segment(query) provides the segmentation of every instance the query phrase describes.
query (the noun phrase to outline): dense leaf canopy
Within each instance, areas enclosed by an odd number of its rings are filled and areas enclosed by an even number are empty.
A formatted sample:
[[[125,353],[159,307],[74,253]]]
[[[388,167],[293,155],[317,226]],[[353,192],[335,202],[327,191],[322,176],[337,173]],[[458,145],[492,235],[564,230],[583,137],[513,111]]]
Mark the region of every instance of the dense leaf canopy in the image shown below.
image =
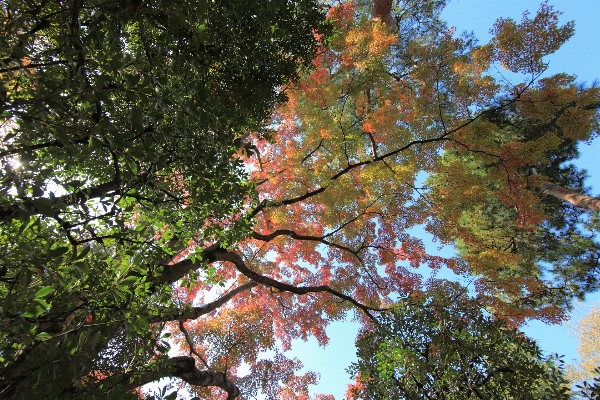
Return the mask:
[[[597,88],[580,86],[565,74],[539,79],[548,56],[573,34],[573,24],[558,25],[556,12],[547,4],[521,21],[498,20],[491,42],[479,46],[471,35],[458,36],[438,18],[445,1],[429,0],[341,2],[330,8],[311,0],[219,1],[171,1],[13,0],[2,3],[0,53],[1,166],[0,207],[0,307],[0,396],[50,398],[133,395],[133,389],[164,377],[180,378],[177,384],[201,398],[266,396],[271,399],[309,399],[308,386],[317,382],[315,373],[296,374],[303,364],[284,355],[294,339],[312,336],[327,344],[326,325],[352,312],[368,328],[373,328],[377,314],[402,298],[420,294],[428,277],[445,267],[472,282],[473,296],[495,316],[516,325],[531,317],[560,322],[574,297],[598,289],[597,215],[545,195],[544,185],[552,183],[585,194],[582,172],[564,164],[576,157],[575,145],[597,135],[600,94]],[[459,255],[447,258],[430,252],[415,231],[425,226],[436,240],[457,245]],[[494,65],[514,72],[514,82],[505,85],[486,72]],[[173,343],[181,356],[165,355]]]
[[[570,380],[575,383],[580,383],[595,378],[597,384],[600,379],[600,374],[598,370],[600,363],[600,306],[597,302],[591,309],[589,313],[580,320],[573,326],[573,330],[579,342],[578,349],[578,354],[582,360],[576,364],[571,364],[567,366],[568,375]]]
[[[503,399],[569,399],[568,387],[563,376],[562,362],[554,357],[545,358],[535,343],[516,330],[512,330],[483,311],[478,303],[468,298],[464,288],[451,284],[434,284],[423,297],[414,296],[399,303],[393,311],[381,315],[376,330],[362,332],[357,342],[358,361],[349,369],[354,375],[358,374],[357,383],[349,389],[350,399]]]
[[[125,375],[119,378],[117,372],[142,370],[156,372],[166,345],[158,342],[162,325],[148,325],[177,318],[181,310],[166,311],[172,303],[169,284],[181,277],[161,272],[173,248],[194,241],[198,246],[237,239],[246,226],[239,214],[249,186],[242,162],[232,156],[243,145],[242,138],[249,131],[267,134],[263,123],[275,105],[285,99],[278,87],[294,79],[313,57],[316,48],[315,31],[325,33],[324,16],[314,1],[85,1],[7,1],[0,6],[0,104],[1,126],[0,247],[3,255],[0,270],[1,314],[2,318],[0,396],[59,398],[90,396],[89,390],[105,393],[124,390],[118,384],[138,386]],[[165,367],[163,375],[178,374]],[[101,383],[112,376],[115,382]]]

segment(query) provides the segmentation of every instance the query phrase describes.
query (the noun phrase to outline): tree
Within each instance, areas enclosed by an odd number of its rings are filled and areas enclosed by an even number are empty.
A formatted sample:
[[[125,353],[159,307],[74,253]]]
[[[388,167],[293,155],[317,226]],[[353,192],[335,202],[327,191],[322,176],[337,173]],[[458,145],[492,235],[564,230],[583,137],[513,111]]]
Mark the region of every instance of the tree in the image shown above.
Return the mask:
[[[574,383],[579,383],[593,378],[599,376],[596,370],[600,362],[600,350],[598,342],[600,335],[600,304],[595,304],[591,309],[589,313],[579,321],[573,328],[573,330],[579,341],[578,351],[581,361],[577,364],[567,366],[568,378]]]
[[[430,188],[428,199],[436,211],[428,228],[445,241],[456,244],[464,260],[468,260],[470,269],[485,277],[480,282],[482,289],[495,297],[500,291],[515,304],[526,302],[544,309],[541,315],[550,321],[555,316],[552,304],[570,307],[570,300],[575,297],[582,299],[587,292],[597,290],[600,247],[597,234],[599,226],[597,215],[564,201],[564,196],[544,197],[548,187],[558,188],[550,180],[581,193],[580,199],[589,191],[584,187],[585,172],[579,171],[569,163],[578,156],[577,139],[586,140],[596,129],[594,119],[585,119],[570,126],[573,108],[581,109],[584,114],[596,107],[591,99],[575,85],[572,77],[558,76],[540,80],[537,90],[533,90],[514,106],[501,111],[490,112],[461,133],[469,136],[447,146],[436,172],[428,178]],[[552,106],[533,111],[531,104],[541,98],[552,98]],[[500,284],[521,278],[529,293],[536,292],[536,296],[530,296],[519,287]],[[471,195],[466,201],[460,195],[466,191]],[[552,281],[544,277],[549,270],[553,275]],[[504,313],[515,314],[510,306]],[[529,109],[523,113],[518,107]]]
[[[593,399],[593,400],[597,399],[600,394],[600,367],[597,367],[593,370],[596,376],[583,382],[575,386],[580,389],[578,394],[584,398],[589,399]]]
[[[556,13],[545,4],[533,19],[525,15],[521,24],[501,19],[495,27],[496,37],[488,44],[475,46],[473,37],[455,38],[436,17],[435,11],[413,17],[430,28],[427,32],[407,29],[414,35],[402,43],[384,25],[371,21],[349,4],[331,12],[343,32],[333,38],[330,51],[316,58],[317,70],[290,89],[290,101],[279,109],[275,119],[279,126],[277,144],[265,146],[254,172],[259,198],[256,245],[262,254],[278,254],[275,264],[264,258],[264,264],[278,269],[307,262],[320,274],[339,282],[357,290],[361,302],[383,301],[390,292],[409,293],[420,285],[417,269],[427,263],[433,270],[446,265],[457,273],[474,275],[477,288],[497,312],[516,322],[536,317],[555,322],[562,318],[571,298],[597,289],[598,245],[594,235],[594,220],[571,210],[564,216],[562,205],[546,200],[536,188],[527,184],[533,169],[557,170],[546,174],[545,180],[563,175],[563,181],[582,185],[583,174],[560,164],[576,157],[575,144],[596,134],[598,89],[575,86],[573,78],[562,74],[536,81],[544,66],[541,58],[558,48],[572,33],[572,24],[558,26]],[[484,248],[496,238],[475,234],[458,222],[465,209],[464,221],[470,221],[489,205],[511,231],[522,228],[526,233],[542,222],[549,224],[536,241],[527,242],[527,262],[520,262],[506,245],[500,250]],[[422,243],[410,235],[411,228],[425,223],[435,237],[449,243],[474,243],[473,251],[453,260],[426,253]],[[495,62],[502,63],[526,80],[505,88],[484,72]],[[476,176],[463,160],[469,158],[490,168]],[[439,179],[423,188],[417,176],[424,171]],[[529,48],[519,48],[523,34],[536,37]],[[581,239],[575,252],[564,239],[568,236]],[[413,16],[398,25],[404,30]],[[504,120],[506,130],[496,128]],[[562,235],[552,236],[557,228]]]
[[[479,285],[481,301],[496,313],[511,308],[513,318],[544,316],[548,305],[555,320],[564,314],[564,302],[542,298],[526,272],[495,286],[463,257],[446,258],[430,253],[410,229],[444,217],[421,184],[421,175],[439,172],[446,143],[480,145],[472,130],[493,113],[538,113],[554,107],[553,99],[542,96],[548,88],[575,102],[566,121],[575,141],[591,137],[598,114],[582,106],[599,102],[596,88],[575,88],[557,78],[534,85],[544,56],[557,49],[572,33],[572,25],[557,26],[555,12],[546,4],[533,19],[499,22],[494,41],[478,47],[471,37],[456,37],[438,17],[443,1],[394,2],[387,24],[370,19],[372,4],[344,2],[329,9],[331,32],[322,24],[321,13],[312,1],[280,2],[120,2],[118,10],[105,3],[47,3],[18,12],[4,8],[12,48],[34,54],[13,57],[4,69],[6,109],[13,124],[6,133],[5,171],[12,171],[2,195],[2,239],[6,268],[2,281],[4,318],[2,392],[14,396],[79,397],[119,395],[163,377],[179,377],[198,398],[253,397],[260,391],[272,399],[308,399],[308,385],[317,381],[314,373],[296,374],[301,361],[286,358],[279,350],[289,348],[292,339],[313,336],[326,345],[326,324],[356,310],[358,320],[371,327],[376,312],[423,288],[422,276],[445,266],[491,285]],[[520,71],[525,83],[505,88],[484,72],[496,61]],[[526,212],[542,193],[523,191],[509,198]],[[552,144],[539,152],[560,148],[560,140],[545,130],[540,141]],[[506,131],[508,148],[521,148],[522,136]],[[178,343],[181,356],[165,357],[170,341]],[[487,179],[502,187],[504,176],[496,172]],[[582,280],[596,272],[583,262]],[[453,200],[466,201],[471,194],[466,189]],[[27,168],[18,169],[12,159],[16,154]],[[519,166],[516,150],[508,160]],[[298,80],[288,80],[304,65]],[[519,295],[504,296],[508,288]],[[449,238],[432,230],[441,241]]]
[[[504,398],[516,399],[570,398],[560,359],[545,357],[535,343],[519,331],[511,329],[481,309],[477,301],[469,298],[464,289],[455,284],[436,282],[424,293],[401,300],[392,311],[381,313],[375,330],[362,330],[357,341],[358,362],[349,367],[349,372],[357,377],[357,383],[349,388],[349,399],[473,399]]]
[[[221,303],[215,301],[203,309],[177,308],[172,301],[170,285],[185,275],[165,269],[175,248],[194,239],[201,248],[219,241],[235,241],[248,228],[240,212],[249,187],[241,161],[233,156],[250,130],[267,136],[263,121],[286,96],[278,89],[309,65],[317,45],[314,34],[327,32],[322,11],[313,0],[256,2],[236,1],[205,2],[187,1],[17,1],[2,2],[0,18],[0,111],[2,118],[0,213],[0,245],[3,256],[0,268],[0,294],[2,333],[0,340],[0,396],[7,398],[62,398],[101,395],[123,396],[142,381],[175,375],[199,385],[215,385],[233,396],[239,392],[225,376],[197,369],[191,358],[166,358],[167,343],[161,338],[163,323],[189,313],[204,314]],[[221,302],[239,292],[240,288],[221,298]]]

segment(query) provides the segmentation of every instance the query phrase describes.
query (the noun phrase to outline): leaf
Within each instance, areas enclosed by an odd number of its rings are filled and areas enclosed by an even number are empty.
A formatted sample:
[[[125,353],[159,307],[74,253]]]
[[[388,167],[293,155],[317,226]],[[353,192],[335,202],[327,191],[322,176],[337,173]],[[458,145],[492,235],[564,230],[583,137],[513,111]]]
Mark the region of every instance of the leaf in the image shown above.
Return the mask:
[[[28,318],[36,318],[43,314],[46,310],[39,305],[32,305],[32,307],[27,311],[21,314],[21,317]]]
[[[88,148],[92,150],[100,149],[103,147],[103,143],[98,139],[94,136],[90,136],[88,143]]]
[[[50,308],[50,304],[48,304],[45,300],[37,298],[35,299],[34,299],[38,304],[46,310]]]
[[[89,331],[85,330],[79,334],[77,349],[83,349],[87,341],[89,333]]]
[[[34,298],[39,299],[43,298],[47,296],[55,290],[54,287],[50,286],[45,286],[38,290],[34,296]]]
[[[35,336],[35,339],[39,341],[44,341],[52,338],[52,335],[46,332],[41,332]]]
[[[52,249],[48,252],[48,256],[51,258],[55,258],[60,256],[64,254],[70,250],[70,247],[64,246],[60,246],[62,247],[59,247]]]
[[[43,195],[44,194],[44,190],[38,186],[37,185],[33,185],[35,186],[32,186],[32,195],[35,197],[39,197]]]
[[[75,260],[80,260],[84,258],[89,252],[91,248],[91,247],[89,244],[85,244],[80,253],[76,256]]]
[[[129,276],[122,280],[119,284],[122,286],[129,286],[135,283],[136,283],[139,278],[135,276]]]
[[[92,347],[91,348],[95,347],[97,343],[99,343],[102,338],[102,334],[99,332],[95,332],[89,339],[87,343],[88,347]]]
[[[139,327],[144,329],[148,327],[150,323],[145,317],[138,316],[135,321],[135,324]]]
[[[42,214],[50,217],[54,217],[56,213],[53,207],[53,202],[51,199],[45,198],[41,197],[43,198],[39,198],[31,200],[31,202],[36,209]]]

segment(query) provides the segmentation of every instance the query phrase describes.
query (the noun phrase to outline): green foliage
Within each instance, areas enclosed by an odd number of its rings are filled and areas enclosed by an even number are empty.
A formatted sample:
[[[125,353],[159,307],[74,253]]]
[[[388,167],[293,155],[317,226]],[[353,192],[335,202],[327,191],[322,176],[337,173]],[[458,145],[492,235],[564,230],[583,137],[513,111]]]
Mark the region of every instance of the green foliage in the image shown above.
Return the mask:
[[[554,356],[546,358],[536,344],[517,330],[511,330],[481,309],[477,301],[468,298],[463,288],[455,284],[439,282],[431,285],[429,293],[401,300],[392,311],[382,313],[379,317],[376,330],[364,330],[357,341],[359,361],[350,367],[348,371],[357,377],[357,384],[350,390],[354,399],[514,399],[569,398],[561,360]]]
[[[578,396],[579,394],[583,398],[592,400],[596,400],[600,398],[600,367],[596,367],[594,371],[597,376],[591,379],[587,380],[576,386],[579,390]]]
[[[185,1],[139,0],[107,2],[94,0],[44,1],[10,0],[0,4],[0,217],[0,372],[0,398],[62,398],[125,393],[133,387],[133,379],[122,386],[112,379],[122,371],[152,371],[169,346],[160,336],[168,311],[175,312],[170,285],[177,281],[164,273],[165,259],[191,243],[201,247],[219,240],[229,244],[247,234],[249,222],[238,214],[250,188],[242,162],[235,155],[248,131],[269,132],[263,128],[273,107],[286,99],[278,89],[309,65],[316,47],[315,32],[327,33],[322,12],[314,1]]]
[[[445,241],[456,244],[461,256],[471,263],[469,273],[485,277],[481,286],[488,285],[495,294],[510,300],[516,307],[535,309],[558,307],[569,310],[573,298],[583,299],[585,295],[598,289],[600,243],[598,239],[598,215],[551,196],[540,198],[540,182],[548,181],[582,194],[589,194],[589,189],[584,186],[586,171],[578,170],[571,162],[578,157],[576,137],[588,139],[597,135],[597,116],[594,110],[589,120],[582,116],[577,128],[568,127],[569,121],[560,121],[576,107],[584,108],[591,101],[585,97],[585,90],[575,85],[572,77],[562,75],[545,80],[532,92],[541,97],[552,95],[559,99],[552,108],[537,110],[529,103],[535,96],[523,101],[527,106],[516,103],[501,111],[495,110],[488,111],[470,128],[471,132],[446,149],[436,172],[428,178],[431,200],[435,203],[436,215],[430,221],[429,230]],[[529,290],[517,292],[503,289],[516,279],[530,280]],[[553,322],[552,312],[542,312],[538,316]],[[468,193],[468,196],[457,197],[456,193]]]

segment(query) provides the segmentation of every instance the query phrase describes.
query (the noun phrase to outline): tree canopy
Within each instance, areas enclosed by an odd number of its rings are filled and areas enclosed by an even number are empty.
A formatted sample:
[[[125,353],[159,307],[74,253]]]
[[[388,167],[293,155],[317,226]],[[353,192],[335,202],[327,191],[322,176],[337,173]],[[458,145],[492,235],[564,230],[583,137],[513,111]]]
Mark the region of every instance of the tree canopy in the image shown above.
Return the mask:
[[[238,240],[246,225],[240,211],[245,206],[248,183],[242,161],[233,157],[249,131],[268,136],[264,123],[273,107],[286,98],[280,87],[296,77],[315,55],[315,32],[327,33],[323,13],[314,1],[220,2],[173,1],[16,1],[2,2],[0,18],[0,110],[2,121],[0,211],[2,260],[0,270],[2,319],[0,391],[1,397],[90,397],[92,392],[109,393],[137,386],[130,371],[159,371],[165,375],[189,373],[195,365],[179,360],[171,367],[160,366],[162,322],[176,318],[184,311],[173,307],[169,285],[185,275],[163,270],[175,247],[193,242],[199,246]],[[230,383],[214,383],[232,391]]]
[[[595,378],[600,379],[600,374],[598,370],[600,363],[600,346],[599,342],[600,338],[600,304],[596,303],[591,309],[589,313],[576,323],[572,331],[576,335],[579,342],[578,353],[581,359],[579,363],[575,364],[571,364],[567,366],[568,376],[571,381],[579,383]]]
[[[472,36],[459,36],[438,18],[445,1],[345,1],[330,7],[311,0],[225,1],[11,1],[1,5],[0,109],[2,114],[0,217],[1,362],[0,395],[7,397],[77,398],[95,396],[136,396],[137,387],[164,377],[179,378],[189,392],[201,398],[251,398],[261,393],[271,399],[309,399],[308,386],[317,382],[315,373],[298,374],[302,362],[285,356],[293,339],[312,336],[325,345],[327,323],[354,315],[369,330],[401,298],[417,297],[434,283],[423,278],[445,267],[472,280],[476,303],[513,326],[533,317],[556,323],[565,317],[572,299],[598,289],[597,214],[554,197],[549,184],[586,195],[583,172],[565,164],[577,157],[576,144],[597,136],[600,90],[576,84],[566,73],[540,79],[547,57],[573,34],[573,23],[560,25],[553,7],[543,4],[535,17],[525,14],[521,22],[501,18],[493,28],[494,39],[480,46]],[[456,244],[460,254],[451,258],[428,252],[414,230],[424,226],[439,242]],[[495,64],[514,72],[515,81],[505,85],[487,72]],[[180,356],[166,355],[174,343]],[[550,364],[535,356],[541,370]]]
[[[381,314],[376,330],[362,332],[357,342],[358,362],[351,366],[350,371],[357,376],[357,383],[348,390],[350,399],[539,399],[543,398],[570,399],[561,359],[554,357],[544,357],[538,346],[521,332],[509,329],[502,323],[483,311],[477,301],[471,300],[460,285],[436,283],[430,287],[424,296],[413,296],[398,303],[392,312]]]

